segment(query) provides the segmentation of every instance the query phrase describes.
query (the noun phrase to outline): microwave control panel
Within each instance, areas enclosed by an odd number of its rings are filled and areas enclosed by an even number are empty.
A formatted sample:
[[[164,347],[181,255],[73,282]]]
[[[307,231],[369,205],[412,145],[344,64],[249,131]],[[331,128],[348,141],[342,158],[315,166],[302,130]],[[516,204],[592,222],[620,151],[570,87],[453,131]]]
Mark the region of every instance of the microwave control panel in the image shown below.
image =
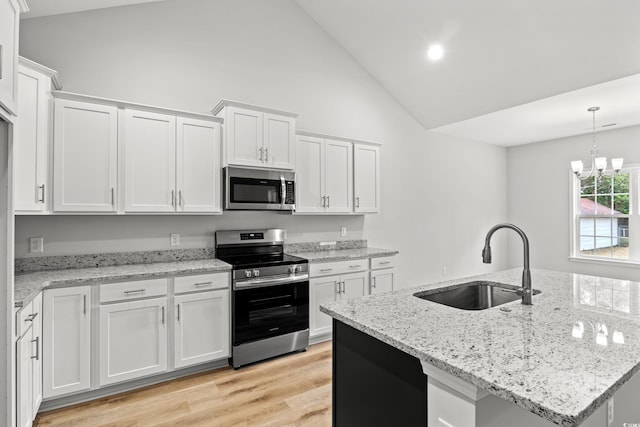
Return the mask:
[[[286,190],[286,195],[285,199],[284,204],[295,204],[295,194],[294,181],[291,181],[287,180],[286,182],[285,180]]]

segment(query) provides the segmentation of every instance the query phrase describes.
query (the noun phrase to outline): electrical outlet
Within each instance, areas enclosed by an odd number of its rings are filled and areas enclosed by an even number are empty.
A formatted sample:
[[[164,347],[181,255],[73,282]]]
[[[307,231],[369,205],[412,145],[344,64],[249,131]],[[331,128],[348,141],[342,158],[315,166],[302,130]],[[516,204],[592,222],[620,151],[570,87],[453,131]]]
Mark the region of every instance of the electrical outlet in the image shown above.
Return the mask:
[[[341,237],[345,237],[347,234],[347,228],[344,226],[343,225],[340,229],[340,233]]]
[[[614,420],[614,399],[613,397],[607,401],[607,426],[611,426]]]
[[[34,237],[29,239],[29,252],[32,253],[43,253],[43,237]]]
[[[170,234],[170,246],[180,246],[180,234]]]

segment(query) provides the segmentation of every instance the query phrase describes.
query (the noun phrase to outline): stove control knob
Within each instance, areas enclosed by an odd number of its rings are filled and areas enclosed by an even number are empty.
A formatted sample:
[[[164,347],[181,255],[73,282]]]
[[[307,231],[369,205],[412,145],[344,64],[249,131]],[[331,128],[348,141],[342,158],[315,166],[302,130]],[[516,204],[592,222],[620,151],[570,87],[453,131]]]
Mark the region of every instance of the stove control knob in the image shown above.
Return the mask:
[[[247,278],[251,278],[252,276],[252,271],[250,270],[245,270],[245,277]]]
[[[299,270],[299,266],[295,265],[291,265],[290,267],[289,265],[289,272],[291,275],[295,275]]]
[[[254,269],[253,272],[254,277],[259,277],[260,275],[260,270],[256,269]]]

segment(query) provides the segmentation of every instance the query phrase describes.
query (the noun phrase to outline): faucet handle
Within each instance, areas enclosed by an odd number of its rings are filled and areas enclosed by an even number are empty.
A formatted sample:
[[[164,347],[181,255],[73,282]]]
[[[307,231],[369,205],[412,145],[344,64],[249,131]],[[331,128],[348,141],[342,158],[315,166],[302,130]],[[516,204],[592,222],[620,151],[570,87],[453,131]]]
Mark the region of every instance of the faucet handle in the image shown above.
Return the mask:
[[[524,290],[522,288],[518,289],[510,289],[500,288],[501,291],[506,292],[514,293],[521,296],[524,294]]]

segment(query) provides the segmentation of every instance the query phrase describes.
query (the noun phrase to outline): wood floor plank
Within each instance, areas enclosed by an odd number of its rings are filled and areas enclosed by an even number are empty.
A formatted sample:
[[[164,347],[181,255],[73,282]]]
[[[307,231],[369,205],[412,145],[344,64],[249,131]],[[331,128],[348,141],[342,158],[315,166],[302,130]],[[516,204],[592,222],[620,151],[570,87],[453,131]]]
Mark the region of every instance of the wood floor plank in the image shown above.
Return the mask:
[[[322,427],[331,425],[331,341],[310,346],[306,352],[289,355],[235,370],[230,367],[193,375],[137,390],[108,397],[70,407],[39,414],[34,422],[34,427],[47,426],[134,427],[145,426],[236,427],[270,426],[276,427]]]

